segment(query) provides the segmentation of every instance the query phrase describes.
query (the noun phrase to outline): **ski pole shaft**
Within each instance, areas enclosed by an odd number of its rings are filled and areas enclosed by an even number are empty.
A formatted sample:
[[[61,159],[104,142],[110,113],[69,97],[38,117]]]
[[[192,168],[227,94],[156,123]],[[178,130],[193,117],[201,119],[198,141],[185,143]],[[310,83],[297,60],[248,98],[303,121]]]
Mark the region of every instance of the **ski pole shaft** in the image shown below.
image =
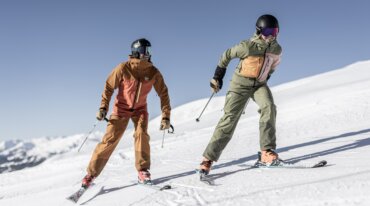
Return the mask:
[[[78,150],[78,153],[80,151],[83,146],[90,135],[95,129],[99,121],[100,120],[96,120],[96,121],[93,126],[93,127],[89,132],[80,146]],[[104,120],[107,122],[109,121],[105,116]]]
[[[170,125],[170,128],[168,129],[168,133],[173,134],[174,132],[174,127],[171,123]],[[165,130],[163,130],[162,144],[161,147],[162,149],[164,146],[164,140],[165,134]],[[170,130],[171,128],[171,132]]]
[[[198,118],[196,120],[198,123],[200,120],[200,118],[208,105],[213,96],[214,96],[215,92],[213,92],[205,106],[202,111]]]
[[[163,132],[162,143],[161,148],[163,148],[164,143],[165,131],[164,129]]]

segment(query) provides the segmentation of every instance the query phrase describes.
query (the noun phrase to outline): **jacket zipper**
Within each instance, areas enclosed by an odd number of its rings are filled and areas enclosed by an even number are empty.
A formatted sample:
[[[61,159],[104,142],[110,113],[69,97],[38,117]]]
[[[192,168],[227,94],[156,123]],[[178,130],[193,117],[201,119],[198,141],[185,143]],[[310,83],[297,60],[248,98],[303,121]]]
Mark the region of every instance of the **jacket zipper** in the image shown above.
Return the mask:
[[[142,83],[140,80],[138,80],[139,82],[137,86],[134,100],[133,104],[130,110],[133,111],[134,111],[135,104],[138,103],[141,91]]]
[[[267,50],[270,46],[270,43],[269,43],[267,48],[265,49],[264,54],[264,59],[262,63],[262,69],[264,70],[261,70],[259,75],[258,75],[257,79],[259,79],[264,72],[266,68],[266,66],[264,69],[264,65],[266,60],[266,56]]]

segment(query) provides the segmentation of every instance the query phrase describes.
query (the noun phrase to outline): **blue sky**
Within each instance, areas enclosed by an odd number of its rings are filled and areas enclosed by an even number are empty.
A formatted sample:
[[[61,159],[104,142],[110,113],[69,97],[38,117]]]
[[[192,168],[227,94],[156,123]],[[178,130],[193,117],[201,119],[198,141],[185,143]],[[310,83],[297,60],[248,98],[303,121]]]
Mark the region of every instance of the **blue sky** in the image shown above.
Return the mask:
[[[100,104],[101,95],[106,77],[117,64],[127,60],[132,40],[143,37],[151,40],[153,55],[152,60],[161,71],[169,88],[172,106],[175,107],[193,100],[210,97],[209,81],[212,77],[219,58],[224,50],[251,36],[255,29],[255,21],[261,15],[267,13],[275,15],[279,20],[281,29],[278,39],[283,48],[282,62],[268,84],[272,86],[339,68],[358,61],[370,59],[369,21],[370,17],[370,3],[364,0],[350,1],[293,1],[277,1],[271,0],[257,1],[239,0],[219,1],[215,0],[189,1],[152,0],[130,1],[97,1],[89,0],[39,1],[1,0],[0,5],[0,136],[0,140],[13,139],[24,139],[45,136],[69,135],[87,132],[95,122],[95,114]],[[150,119],[160,114],[159,100],[154,91],[148,98]],[[228,84],[238,60],[234,60],[229,65],[223,90],[217,95],[224,95],[227,90]],[[104,130],[105,124],[101,123],[98,129]]]

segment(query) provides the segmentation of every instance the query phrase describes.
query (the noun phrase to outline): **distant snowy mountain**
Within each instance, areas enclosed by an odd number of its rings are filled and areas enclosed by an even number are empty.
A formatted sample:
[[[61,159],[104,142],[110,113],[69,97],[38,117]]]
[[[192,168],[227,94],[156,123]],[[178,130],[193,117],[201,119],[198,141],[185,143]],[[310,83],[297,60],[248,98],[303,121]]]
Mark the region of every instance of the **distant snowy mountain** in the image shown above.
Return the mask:
[[[48,137],[38,138],[26,141],[22,140],[12,140],[0,142],[0,173],[13,171],[31,167],[38,165],[43,162],[47,159],[56,155],[62,154],[68,152],[77,147],[84,135],[80,134],[66,137]],[[98,131],[95,136],[100,134]]]
[[[127,131],[101,174],[95,181],[95,185],[84,194],[77,204],[94,206],[107,205],[208,205],[236,206],[241,205],[268,206],[282,205],[337,206],[368,205],[370,201],[370,160],[370,61],[362,61],[337,70],[287,83],[271,88],[278,111],[277,120],[277,140],[279,156],[285,160],[301,164],[309,164],[324,159],[328,161],[327,167],[312,169],[281,169],[251,168],[257,157],[256,153],[259,149],[258,108],[254,102],[250,102],[236,129],[233,138],[225,149],[219,161],[214,164],[210,174],[216,185],[210,186],[200,182],[194,171],[199,165],[205,148],[222,113],[225,96],[218,96],[212,99],[199,122],[195,121],[209,98],[197,100],[180,106],[171,111],[171,120],[175,128],[175,134],[164,133],[158,130],[160,117],[150,120],[149,131],[151,143],[151,171],[153,180],[157,185],[171,184],[173,189],[166,191],[159,191],[136,185],[137,173],[135,166],[132,130]],[[79,188],[94,147],[101,137],[102,133],[96,133],[89,138],[81,152],[77,153],[76,148],[83,140],[86,135],[78,135],[60,138],[40,138],[28,142],[18,141],[9,141],[0,143],[1,167],[5,171],[11,171],[26,158],[25,165],[39,164],[30,168],[0,174],[0,205],[12,206],[73,205],[64,198]],[[160,147],[164,136],[164,148]],[[42,158],[47,159],[41,164]]]

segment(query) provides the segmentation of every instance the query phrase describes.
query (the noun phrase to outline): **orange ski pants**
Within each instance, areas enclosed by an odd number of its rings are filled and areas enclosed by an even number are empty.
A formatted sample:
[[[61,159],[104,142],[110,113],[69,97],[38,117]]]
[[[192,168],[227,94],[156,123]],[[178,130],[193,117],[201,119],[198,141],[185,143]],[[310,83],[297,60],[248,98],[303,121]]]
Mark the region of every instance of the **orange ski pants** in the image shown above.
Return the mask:
[[[145,169],[150,169],[150,149],[149,140],[150,138],[147,132],[148,122],[148,113],[142,113],[140,114],[129,117],[131,118],[125,117],[111,116],[109,122],[107,126],[106,132],[102,140],[96,147],[93,153],[89,164],[87,170],[88,174],[92,175],[96,177],[100,174],[120,140],[124,133],[127,127],[130,118],[132,121],[133,121],[135,130],[134,134],[135,144],[134,142],[135,152],[135,166],[138,171]]]

